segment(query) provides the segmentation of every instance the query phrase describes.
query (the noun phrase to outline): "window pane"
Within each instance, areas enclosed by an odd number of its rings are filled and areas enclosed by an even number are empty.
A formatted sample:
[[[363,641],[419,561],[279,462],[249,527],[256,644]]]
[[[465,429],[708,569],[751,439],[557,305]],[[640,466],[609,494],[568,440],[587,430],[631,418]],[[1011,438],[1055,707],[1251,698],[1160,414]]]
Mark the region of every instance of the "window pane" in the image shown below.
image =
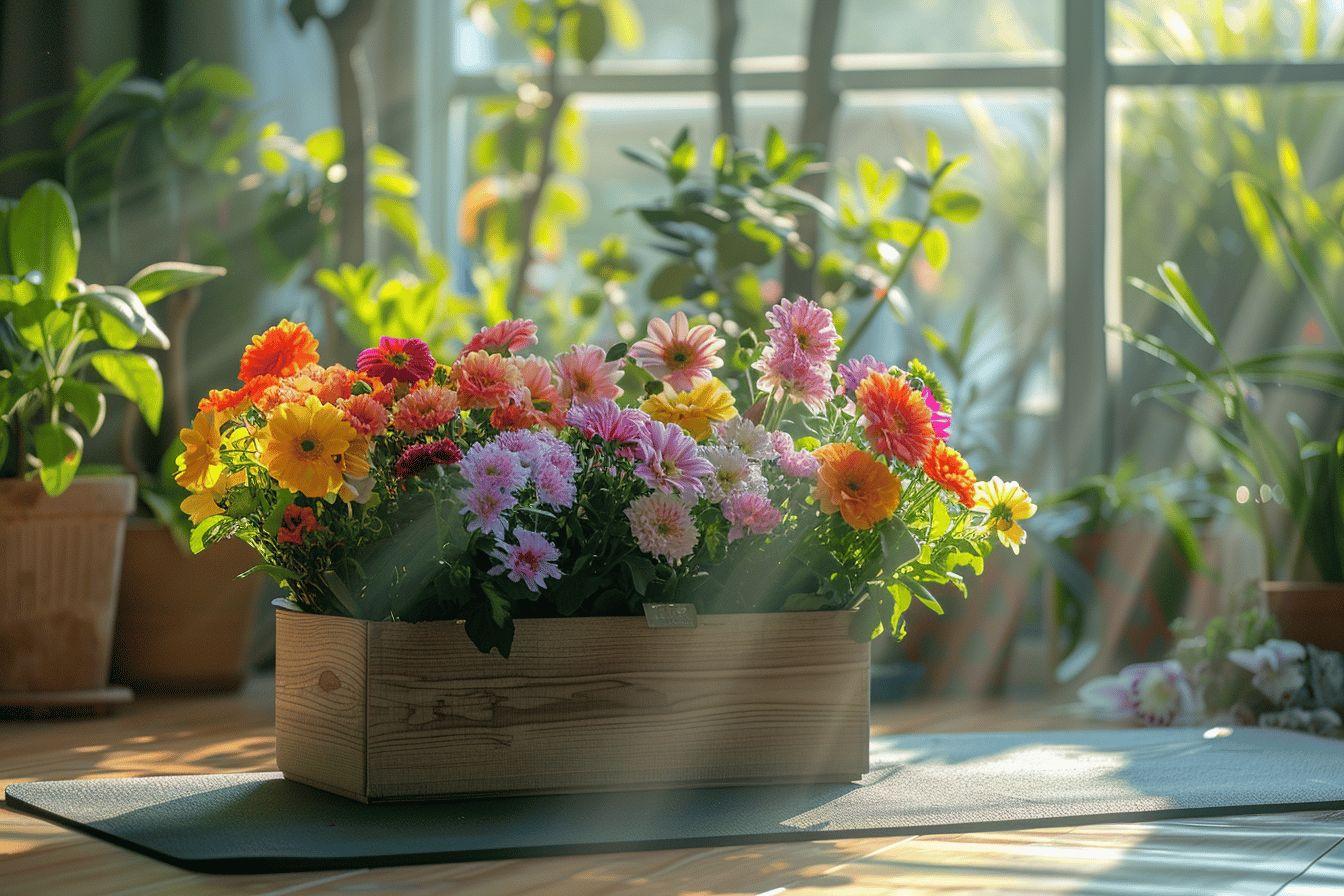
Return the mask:
[[[1294,0],[1225,0],[1220,4],[1201,0],[1109,0],[1109,40],[1111,57],[1118,61],[1168,60],[1186,62],[1240,59],[1302,59],[1320,56],[1338,58],[1344,45],[1344,3],[1335,0],[1307,3]],[[1307,10],[1317,8],[1315,22]]]

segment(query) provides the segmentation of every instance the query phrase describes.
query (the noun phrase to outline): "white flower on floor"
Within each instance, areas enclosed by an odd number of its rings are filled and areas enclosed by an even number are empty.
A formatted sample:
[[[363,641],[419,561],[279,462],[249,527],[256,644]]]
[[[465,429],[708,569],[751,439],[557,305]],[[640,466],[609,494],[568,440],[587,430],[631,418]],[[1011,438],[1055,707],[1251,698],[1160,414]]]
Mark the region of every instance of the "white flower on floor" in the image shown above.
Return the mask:
[[[1252,674],[1252,683],[1262,694],[1279,704],[1285,703],[1306,682],[1303,662],[1306,657],[1305,647],[1296,642],[1272,639],[1253,649],[1239,649],[1228,652],[1228,660]]]
[[[1130,664],[1114,676],[1102,676],[1082,686],[1078,694],[1090,714],[1098,718],[1118,720],[1138,720],[1149,726],[1166,726],[1195,719],[1199,713],[1198,701],[1183,668],[1175,661]]]

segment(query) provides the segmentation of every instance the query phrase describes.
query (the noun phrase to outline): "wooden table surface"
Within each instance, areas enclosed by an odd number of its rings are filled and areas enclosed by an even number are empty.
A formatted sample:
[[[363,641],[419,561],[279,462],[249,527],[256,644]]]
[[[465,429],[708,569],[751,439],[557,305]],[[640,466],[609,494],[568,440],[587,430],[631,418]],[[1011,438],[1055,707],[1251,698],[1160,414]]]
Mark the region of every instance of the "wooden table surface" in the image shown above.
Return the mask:
[[[821,840],[809,843],[660,851],[346,871],[245,876],[212,876],[188,872],[26,815],[0,809],[0,893],[63,896],[97,894],[248,893],[252,894],[387,893],[545,894],[767,894],[773,896],[840,894],[1066,893],[1147,896],[1236,893],[1293,896],[1344,894],[1344,811],[916,837]],[[272,681],[259,678],[239,695],[209,698],[144,698],[110,717],[84,720],[0,722],[0,785],[38,779],[273,770]],[[874,731],[974,731],[1076,727],[1080,722],[1059,708],[1039,703],[943,701],[876,709]]]

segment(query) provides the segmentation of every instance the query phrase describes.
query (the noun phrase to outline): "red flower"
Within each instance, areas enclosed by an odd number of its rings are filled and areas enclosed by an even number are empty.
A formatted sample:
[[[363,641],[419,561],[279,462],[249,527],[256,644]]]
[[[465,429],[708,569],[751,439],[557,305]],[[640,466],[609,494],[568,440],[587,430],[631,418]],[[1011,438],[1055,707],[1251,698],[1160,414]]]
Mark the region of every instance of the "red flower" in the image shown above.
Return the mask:
[[[277,534],[277,540],[282,544],[302,545],[305,534],[318,531],[324,528],[318,524],[315,516],[311,508],[291,503],[284,511],[282,522]]]
[[[357,367],[360,372],[375,377],[385,383],[399,382],[412,383],[430,378],[435,368],[435,361],[427,344],[418,338],[403,339],[385,336],[380,338],[378,346],[361,351],[357,359]]]
[[[921,468],[933,447],[935,438],[930,411],[921,394],[913,390],[904,378],[881,372],[872,372],[861,382],[856,392],[855,400],[866,421],[865,433],[871,446],[881,454],[899,460],[912,467]]]
[[[537,343],[537,326],[533,321],[525,319],[510,319],[482,329],[465,345],[460,354],[465,355],[475,351],[485,351],[515,353]]]
[[[250,344],[244,351],[241,359],[238,377],[244,383],[260,376],[286,377],[319,360],[317,340],[305,324],[283,320],[262,334],[253,337]]]
[[[404,479],[419,475],[434,466],[457,464],[463,457],[461,450],[453,441],[445,439],[427,443],[414,444],[405,449],[394,464],[394,473],[398,479]]]

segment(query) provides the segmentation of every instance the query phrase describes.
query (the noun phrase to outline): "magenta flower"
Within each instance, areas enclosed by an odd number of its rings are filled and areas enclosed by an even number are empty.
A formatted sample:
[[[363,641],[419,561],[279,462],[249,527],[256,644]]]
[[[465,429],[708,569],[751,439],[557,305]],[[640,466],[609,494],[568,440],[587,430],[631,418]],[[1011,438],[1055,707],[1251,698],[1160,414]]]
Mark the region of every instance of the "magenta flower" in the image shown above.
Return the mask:
[[[717,353],[725,347],[725,341],[717,336],[715,327],[705,324],[690,327],[685,312],[676,312],[669,322],[654,317],[648,325],[648,337],[630,346],[628,356],[652,376],[679,391],[687,391],[711,376],[710,371],[722,366],[723,362]]]
[[[560,556],[559,550],[540,533],[515,527],[513,534],[516,543],[505,543],[496,547],[491,556],[501,562],[489,570],[490,575],[506,574],[509,580],[522,583],[534,593],[546,588],[545,582],[549,578],[558,579],[562,576],[555,562]]]
[[[859,384],[872,372],[888,372],[889,367],[870,354],[863,357],[840,364],[837,369],[842,381],[845,392],[851,395],[857,390]]]
[[[453,441],[446,439],[427,443],[419,443],[408,446],[394,463],[393,471],[398,480],[416,476],[436,466],[448,466],[460,462],[463,457],[461,450]]]
[[[696,441],[677,425],[651,421],[646,427],[640,444],[641,456],[634,472],[651,488],[659,492],[699,495],[703,490],[702,478],[714,475],[714,467],[698,453]]]
[[[429,378],[434,372],[436,362],[427,344],[418,338],[404,339],[384,336],[379,339],[379,346],[362,350],[357,357],[357,370],[386,383],[400,382],[413,383]]]
[[[930,412],[931,425],[934,433],[937,438],[944,441],[948,439],[950,433],[951,415],[942,410],[942,406],[928,386],[924,386],[921,391],[922,397]]]
[[[637,460],[640,455],[638,444],[650,419],[647,413],[637,409],[620,407],[610,399],[601,399],[582,405],[576,405],[569,410],[567,419],[585,438],[602,440],[617,445],[617,454]]]
[[[814,302],[802,298],[792,301],[784,299],[768,311],[766,317],[773,326],[766,331],[776,354],[797,356],[812,365],[829,364],[836,356],[839,336],[834,326],[831,312]]]
[[[731,526],[727,537],[730,543],[747,535],[763,535],[772,531],[782,522],[782,513],[770,500],[767,496],[753,491],[739,490],[729,494],[721,506],[722,513]]]
[[[516,506],[517,500],[512,494],[492,488],[473,487],[462,491],[459,496],[464,504],[460,511],[468,517],[465,528],[470,532],[477,532],[490,535],[499,540],[503,539],[507,530],[507,522],[504,515],[506,511]]]
[[[537,343],[537,326],[533,321],[525,319],[510,319],[482,329],[465,345],[460,354],[465,355],[475,351],[482,351],[500,353],[516,353]]]
[[[473,444],[459,464],[459,470],[472,489],[512,495],[527,483],[527,474],[516,455],[503,446],[493,442]]]

